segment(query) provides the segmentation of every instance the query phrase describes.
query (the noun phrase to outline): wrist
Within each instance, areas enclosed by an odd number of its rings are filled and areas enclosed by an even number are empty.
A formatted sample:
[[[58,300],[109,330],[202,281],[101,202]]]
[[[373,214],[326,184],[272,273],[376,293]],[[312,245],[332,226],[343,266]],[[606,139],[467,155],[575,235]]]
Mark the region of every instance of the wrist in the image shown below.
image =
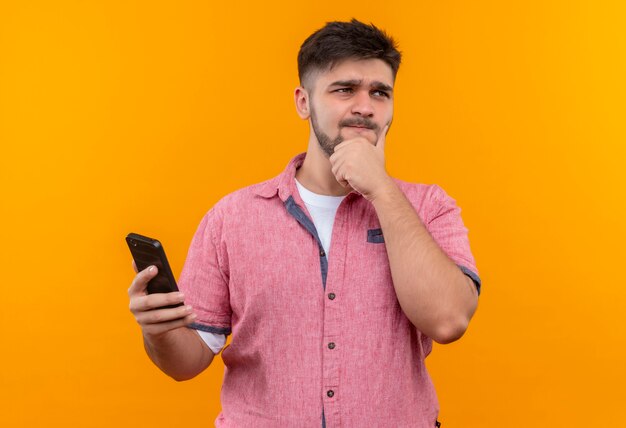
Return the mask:
[[[396,193],[400,191],[397,185],[391,177],[387,176],[375,190],[371,194],[369,198],[368,198],[372,204],[383,202],[391,197]]]

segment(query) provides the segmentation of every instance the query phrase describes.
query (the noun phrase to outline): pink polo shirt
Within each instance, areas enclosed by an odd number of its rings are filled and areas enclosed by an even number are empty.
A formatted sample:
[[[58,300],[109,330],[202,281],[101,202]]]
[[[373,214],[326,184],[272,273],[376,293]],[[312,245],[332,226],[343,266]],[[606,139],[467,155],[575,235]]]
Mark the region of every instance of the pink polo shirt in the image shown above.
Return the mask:
[[[315,227],[297,190],[294,177],[306,154],[302,153],[291,160],[282,174],[270,180],[241,189],[224,197],[204,217],[192,241],[178,284],[199,317],[192,328],[215,333],[232,334],[231,344],[222,350],[225,371],[221,393],[222,411],[215,422],[217,427],[429,427],[435,427],[439,407],[435,391],[424,363],[433,341],[412,325],[400,307],[394,290],[381,226],[371,203],[353,191],[339,205],[333,227],[329,261],[318,238]],[[395,180],[443,251],[480,287],[480,282],[465,228],[454,200],[436,185],[413,184]]]

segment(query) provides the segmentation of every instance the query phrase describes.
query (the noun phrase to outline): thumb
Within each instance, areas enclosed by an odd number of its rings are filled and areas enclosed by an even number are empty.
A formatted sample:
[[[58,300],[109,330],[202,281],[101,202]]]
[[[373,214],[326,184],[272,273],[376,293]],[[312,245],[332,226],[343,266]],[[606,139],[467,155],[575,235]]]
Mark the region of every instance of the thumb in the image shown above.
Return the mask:
[[[383,129],[379,136],[375,147],[384,152],[386,138],[386,134],[390,126],[386,125]]]

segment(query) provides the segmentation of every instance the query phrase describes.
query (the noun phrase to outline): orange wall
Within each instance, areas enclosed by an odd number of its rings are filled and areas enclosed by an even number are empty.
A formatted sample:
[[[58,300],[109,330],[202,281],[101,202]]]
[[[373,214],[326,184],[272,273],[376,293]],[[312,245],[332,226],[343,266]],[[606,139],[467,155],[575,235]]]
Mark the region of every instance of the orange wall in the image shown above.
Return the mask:
[[[180,273],[191,237],[202,215],[225,193],[278,174],[291,157],[306,148],[307,124],[299,120],[293,106],[297,49],[306,36],[329,20],[356,18],[374,22],[397,37],[405,57],[396,86],[396,117],[387,141],[387,163],[390,174],[410,181],[439,184],[459,202],[484,284],[479,309],[466,336],[454,345],[438,346],[427,360],[441,400],[441,419],[446,427],[551,427],[626,426],[622,408],[626,381],[625,283],[623,270],[626,214],[625,7],[621,1],[336,2],[285,3],[110,1],[1,2],[0,4],[0,189],[2,288],[0,374],[0,426],[211,426],[219,411],[219,395],[223,366],[220,358],[196,380],[178,384],[158,372],[143,353],[139,329],[128,310],[127,289],[133,275],[124,237],[130,230],[161,238],[176,274]]]

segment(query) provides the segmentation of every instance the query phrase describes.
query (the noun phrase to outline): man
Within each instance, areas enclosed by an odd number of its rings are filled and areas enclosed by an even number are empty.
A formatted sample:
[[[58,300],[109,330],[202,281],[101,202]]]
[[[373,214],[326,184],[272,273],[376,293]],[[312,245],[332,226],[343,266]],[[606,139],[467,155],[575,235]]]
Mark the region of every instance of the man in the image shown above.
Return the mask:
[[[182,293],[145,295],[146,283],[157,273],[154,267],[138,273],[129,290],[131,310],[141,326],[148,355],[160,369],[178,381],[192,378],[208,367],[225,342],[225,336],[232,333],[231,344],[221,352],[226,367],[221,395],[222,411],[215,422],[217,427],[436,427],[439,403],[423,361],[432,348],[432,340],[445,344],[461,338],[476,308],[480,282],[464,226],[454,201],[438,186],[407,183],[389,176],[385,171],[384,150],[386,134],[393,117],[393,87],[401,58],[392,39],[375,27],[355,21],[329,23],[305,40],[297,57],[301,85],[294,91],[298,116],[311,122],[308,150],[292,159],[282,174],[268,181],[245,188],[224,197],[204,217],[194,237],[179,283]],[[154,309],[184,301],[186,306],[170,309]]]

